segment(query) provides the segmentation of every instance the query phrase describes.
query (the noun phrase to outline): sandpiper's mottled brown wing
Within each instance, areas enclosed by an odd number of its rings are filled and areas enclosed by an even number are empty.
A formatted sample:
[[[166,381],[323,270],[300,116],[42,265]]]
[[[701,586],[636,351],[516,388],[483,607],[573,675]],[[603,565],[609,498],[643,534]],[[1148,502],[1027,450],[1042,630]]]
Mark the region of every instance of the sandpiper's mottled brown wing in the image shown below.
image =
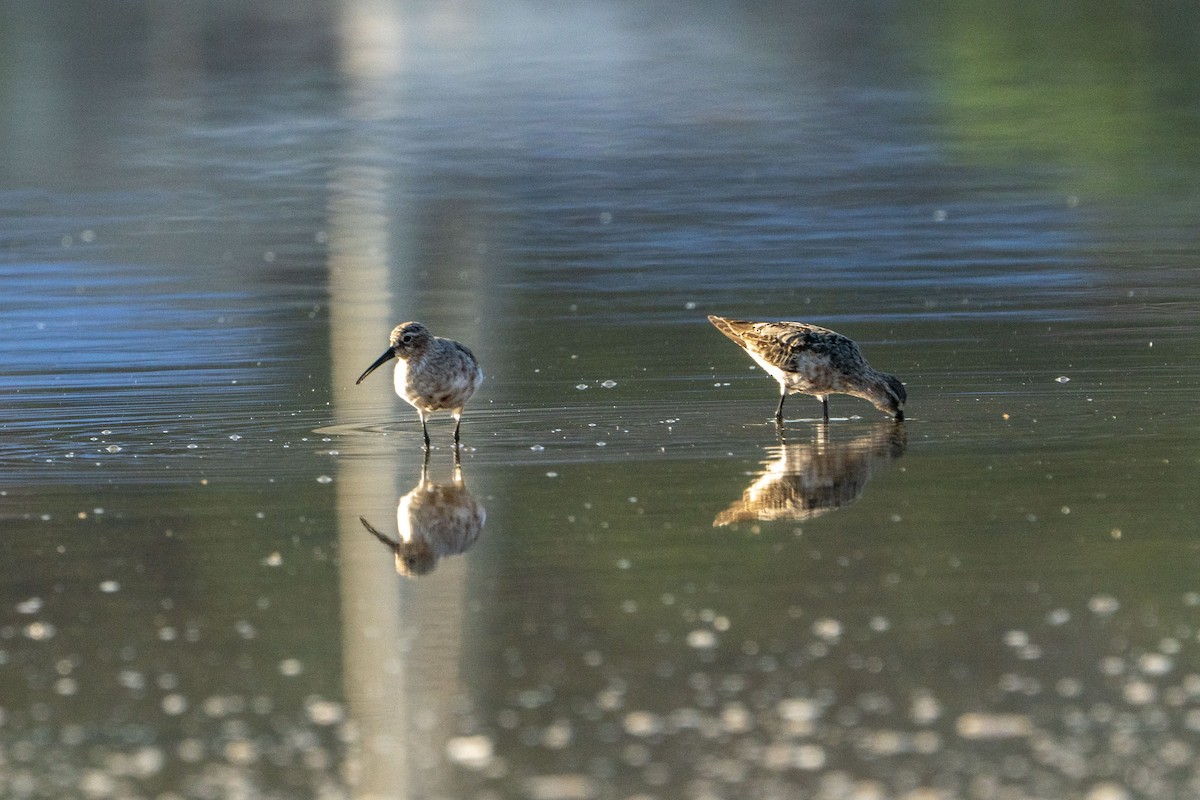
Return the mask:
[[[730,339],[768,363],[786,371],[797,371],[800,359],[806,357],[820,357],[827,360],[830,366],[846,374],[854,374],[862,369],[864,360],[856,344],[849,338],[823,327],[795,321],[773,322],[754,322],[710,316],[709,321]]]

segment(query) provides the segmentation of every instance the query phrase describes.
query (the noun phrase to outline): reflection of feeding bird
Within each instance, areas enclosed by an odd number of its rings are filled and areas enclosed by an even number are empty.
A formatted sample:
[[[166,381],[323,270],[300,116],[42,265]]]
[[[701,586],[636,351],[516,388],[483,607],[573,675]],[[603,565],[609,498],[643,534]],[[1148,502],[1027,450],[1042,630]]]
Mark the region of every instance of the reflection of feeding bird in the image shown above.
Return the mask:
[[[483,374],[473,353],[464,345],[456,341],[435,336],[420,322],[406,322],[395,327],[390,335],[390,346],[356,381],[357,386],[373,371],[391,359],[398,359],[394,376],[395,392],[416,409],[421,418],[425,447],[431,446],[426,424],[427,415],[433,411],[450,410],[455,420],[454,443],[459,444],[459,429],[464,405],[482,382]]]
[[[806,444],[786,444],[768,449],[776,456],[761,475],[745,489],[740,499],[716,516],[713,523],[714,527],[749,521],[787,521],[800,522],[812,519],[852,503],[860,496],[875,467],[903,455],[906,448],[906,433],[903,425],[892,422],[882,422],[869,433],[846,442],[830,443],[823,427],[814,442]]]
[[[460,466],[456,458],[452,484],[440,484],[427,480],[427,464],[423,465],[419,484],[399,500],[397,511],[398,540],[394,540],[378,531],[361,516],[360,521],[368,531],[394,551],[396,572],[408,578],[432,572],[441,557],[465,553],[478,539],[486,519],[486,510],[466,489]]]
[[[904,386],[895,376],[874,370],[863,357],[857,344],[847,337],[825,328],[799,322],[753,322],[709,315],[708,320],[726,336],[740,346],[769,374],[780,383],[781,394],[776,414],[777,423],[782,425],[784,400],[790,392],[814,395],[822,402],[823,420],[828,421],[828,395],[847,394],[865,399],[897,420],[902,420],[906,394]]]

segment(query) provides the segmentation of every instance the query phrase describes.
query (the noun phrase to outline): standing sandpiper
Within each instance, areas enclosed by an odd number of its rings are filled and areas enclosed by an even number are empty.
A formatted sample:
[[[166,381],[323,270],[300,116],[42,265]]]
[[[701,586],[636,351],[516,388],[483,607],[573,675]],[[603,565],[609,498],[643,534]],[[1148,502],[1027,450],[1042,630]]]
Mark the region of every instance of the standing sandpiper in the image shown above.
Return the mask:
[[[435,336],[422,323],[411,321],[395,326],[390,335],[390,347],[356,380],[356,385],[362,382],[371,372],[393,358],[398,359],[394,375],[395,392],[417,410],[421,420],[426,450],[431,446],[426,424],[427,415],[433,411],[450,410],[455,419],[454,442],[458,446],[463,407],[482,382],[483,374],[473,353],[464,345],[456,341]]]
[[[829,420],[828,394],[847,394],[869,400],[876,408],[902,421],[906,394],[903,384],[895,376],[874,370],[863,357],[857,344],[847,337],[822,327],[794,321],[770,322],[752,322],[709,315],[708,319],[715,327],[745,350],[764,370],[779,382],[781,394],[775,417],[778,425],[782,426],[784,401],[789,392],[813,395],[822,402],[824,422]]]

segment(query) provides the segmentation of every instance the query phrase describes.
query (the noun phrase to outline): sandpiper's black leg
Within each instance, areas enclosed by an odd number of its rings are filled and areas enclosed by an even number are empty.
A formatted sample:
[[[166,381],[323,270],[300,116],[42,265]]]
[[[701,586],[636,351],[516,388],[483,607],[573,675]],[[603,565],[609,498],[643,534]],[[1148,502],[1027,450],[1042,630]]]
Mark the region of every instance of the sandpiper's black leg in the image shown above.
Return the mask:
[[[783,407],[787,394],[786,389],[782,390],[778,406],[776,411],[775,418],[778,425],[782,426],[783,422]]]
[[[422,416],[422,425],[424,441],[424,446],[427,451],[430,448],[431,444],[429,435],[427,429],[426,423],[424,418]]]
[[[458,449],[460,441],[460,436],[461,416],[456,419],[456,425],[454,431],[454,440],[456,451]]]
[[[829,420],[829,408],[828,401],[827,397],[822,399],[823,417],[823,421],[827,423]]]

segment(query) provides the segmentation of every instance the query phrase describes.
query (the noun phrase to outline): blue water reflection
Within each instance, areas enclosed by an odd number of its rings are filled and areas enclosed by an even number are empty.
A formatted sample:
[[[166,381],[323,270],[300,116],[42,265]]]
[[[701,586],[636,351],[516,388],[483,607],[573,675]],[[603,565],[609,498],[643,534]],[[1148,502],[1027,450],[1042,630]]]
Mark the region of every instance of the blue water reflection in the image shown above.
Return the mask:
[[[0,793],[16,796],[753,797],[874,798],[1039,796],[1118,800],[1195,795],[1196,526],[1197,196],[1195,11],[1114,3],[697,3],[267,2],[249,5],[0,6],[0,658]],[[393,324],[415,318],[473,347],[489,376],[462,421],[471,498],[445,491],[466,522],[418,555],[447,555],[421,580],[403,581],[361,517],[397,551],[422,497],[420,427],[385,384],[352,385]],[[908,382],[904,435],[852,412],[823,435],[807,418],[789,420],[782,446],[771,420],[776,388],[706,324],[708,312],[831,324]],[[434,448],[432,470],[449,470],[450,452]]]

